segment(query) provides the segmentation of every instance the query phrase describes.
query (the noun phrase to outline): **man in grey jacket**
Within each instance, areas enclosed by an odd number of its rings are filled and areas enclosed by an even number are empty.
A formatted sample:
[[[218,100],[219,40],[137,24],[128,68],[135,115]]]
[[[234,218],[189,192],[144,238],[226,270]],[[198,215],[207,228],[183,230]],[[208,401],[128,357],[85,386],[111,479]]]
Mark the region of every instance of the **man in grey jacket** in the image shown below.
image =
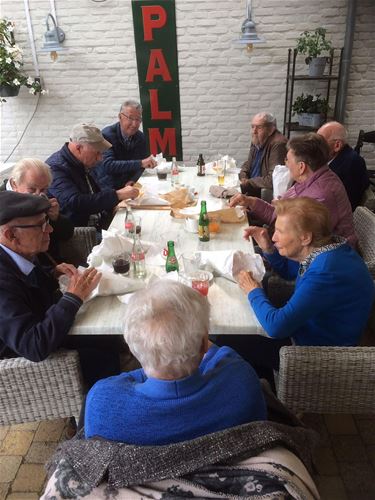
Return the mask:
[[[272,173],[276,165],[283,164],[286,156],[286,148],[287,138],[282,135],[277,129],[275,117],[271,114],[266,112],[260,112],[254,116],[251,122],[251,145],[248,160],[243,164],[239,175],[242,193],[252,196],[260,197],[262,187],[272,189]]]

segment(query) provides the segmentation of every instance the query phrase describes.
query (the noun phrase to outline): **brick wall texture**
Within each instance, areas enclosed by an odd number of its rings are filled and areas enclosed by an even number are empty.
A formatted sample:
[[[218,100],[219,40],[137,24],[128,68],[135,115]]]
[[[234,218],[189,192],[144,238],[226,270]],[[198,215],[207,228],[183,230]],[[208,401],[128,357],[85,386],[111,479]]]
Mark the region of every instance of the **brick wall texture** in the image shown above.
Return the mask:
[[[256,46],[250,55],[233,43],[239,34],[241,24],[245,17],[245,0],[176,0],[177,36],[180,82],[181,108],[184,159],[187,163],[195,161],[201,151],[208,160],[218,154],[230,154],[241,164],[246,158],[249,146],[249,120],[252,115],[261,110],[270,110],[276,115],[281,129],[283,118],[287,49],[295,46],[295,40],[301,31],[322,26],[326,27],[335,47],[342,47],[344,41],[348,0],[290,0],[284,3],[277,0],[253,0],[253,17],[259,35],[267,39],[265,44]],[[41,76],[49,93],[41,98],[34,117],[22,140],[9,161],[14,161],[25,156],[36,156],[44,159],[66,141],[73,123],[91,120],[101,127],[114,122],[121,102],[127,98],[139,98],[131,5],[130,0],[109,0],[99,3],[92,0],[55,0],[58,22],[66,34],[65,48],[70,49],[53,63],[48,54],[38,54]],[[355,143],[359,129],[375,130],[375,40],[373,34],[375,15],[375,2],[371,0],[358,0],[353,51],[345,119],[351,144]],[[1,161],[5,160],[19,139],[35,108],[37,100],[24,87],[17,98],[11,98],[1,106]],[[16,21],[16,39],[24,49],[25,69],[34,75],[23,1],[1,0],[1,15]],[[30,0],[29,4],[36,47],[41,48],[46,16],[51,4],[46,0]],[[372,145],[362,150],[370,165],[375,166],[375,151]]]

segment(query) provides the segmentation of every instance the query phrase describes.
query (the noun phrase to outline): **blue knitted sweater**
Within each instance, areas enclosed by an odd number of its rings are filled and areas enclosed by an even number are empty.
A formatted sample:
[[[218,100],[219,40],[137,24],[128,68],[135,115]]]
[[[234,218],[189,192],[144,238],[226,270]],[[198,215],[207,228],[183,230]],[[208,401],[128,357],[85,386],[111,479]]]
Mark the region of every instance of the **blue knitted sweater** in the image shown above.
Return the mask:
[[[139,445],[161,445],[183,441],[252,421],[266,419],[266,408],[258,377],[252,367],[230,348],[211,346],[202,361],[198,370],[193,375],[178,380],[168,381],[147,377],[142,369],[137,370],[99,381],[89,391],[86,402],[85,425],[85,434],[87,438],[97,435],[107,439]]]

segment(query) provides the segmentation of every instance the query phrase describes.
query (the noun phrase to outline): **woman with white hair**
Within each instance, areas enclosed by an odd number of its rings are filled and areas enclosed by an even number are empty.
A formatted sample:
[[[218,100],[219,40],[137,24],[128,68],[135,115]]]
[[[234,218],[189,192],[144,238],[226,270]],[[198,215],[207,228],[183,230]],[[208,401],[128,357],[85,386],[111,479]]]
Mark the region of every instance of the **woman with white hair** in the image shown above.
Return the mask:
[[[266,420],[266,409],[259,380],[252,367],[229,347],[220,348],[208,341],[209,323],[209,304],[206,298],[183,284],[166,280],[161,280],[134,294],[128,304],[124,337],[131,351],[141,364],[143,368],[99,381],[88,393],[85,414],[85,437],[96,436],[137,445],[161,445],[183,441],[255,420]]]

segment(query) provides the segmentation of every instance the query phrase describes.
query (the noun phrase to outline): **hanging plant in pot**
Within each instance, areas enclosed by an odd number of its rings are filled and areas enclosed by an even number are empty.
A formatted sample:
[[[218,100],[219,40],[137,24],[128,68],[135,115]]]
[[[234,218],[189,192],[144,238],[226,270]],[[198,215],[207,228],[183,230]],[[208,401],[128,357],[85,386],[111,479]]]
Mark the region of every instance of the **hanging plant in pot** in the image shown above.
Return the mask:
[[[309,76],[316,77],[322,76],[327,62],[329,58],[325,56],[321,56],[322,52],[328,52],[332,50],[332,42],[326,39],[326,29],[320,27],[312,31],[304,31],[297,40],[297,44],[296,48],[298,53],[304,54],[308,56],[305,60],[309,67]]]
[[[35,94],[39,93],[43,94],[47,92],[42,87],[40,81],[36,80],[23,72],[22,68],[23,64],[22,59],[22,49],[15,43],[14,34],[14,24],[3,17],[0,21],[0,102],[5,102],[4,97],[13,97],[18,95],[21,86],[26,86],[31,94]]]
[[[322,124],[330,108],[327,99],[323,98],[320,98],[320,93],[314,96],[310,94],[304,95],[303,93],[295,99],[292,107],[293,115],[297,114],[297,117],[299,125],[311,127],[315,129],[319,128]]]

